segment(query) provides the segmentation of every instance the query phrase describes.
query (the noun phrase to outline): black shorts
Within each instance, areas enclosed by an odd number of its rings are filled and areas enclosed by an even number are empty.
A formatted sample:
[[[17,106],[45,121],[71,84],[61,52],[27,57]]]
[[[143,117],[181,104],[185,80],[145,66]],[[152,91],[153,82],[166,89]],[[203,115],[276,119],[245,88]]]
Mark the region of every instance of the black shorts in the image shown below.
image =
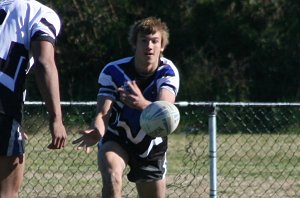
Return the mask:
[[[25,151],[24,146],[24,140],[21,133],[21,127],[20,123],[19,123],[11,117],[1,114],[0,115],[0,156],[18,156],[24,154]]]
[[[152,154],[145,158],[141,158],[136,151],[137,149],[131,144],[124,140],[120,137],[111,133],[106,133],[102,140],[98,144],[98,152],[100,151],[101,145],[108,141],[113,141],[118,143],[127,153],[129,157],[128,163],[130,170],[127,175],[128,180],[132,182],[144,182],[157,181],[165,178],[167,170],[167,165],[166,152],[156,152],[154,150],[161,150],[154,147],[157,147],[155,146],[151,149],[156,153],[152,153]]]

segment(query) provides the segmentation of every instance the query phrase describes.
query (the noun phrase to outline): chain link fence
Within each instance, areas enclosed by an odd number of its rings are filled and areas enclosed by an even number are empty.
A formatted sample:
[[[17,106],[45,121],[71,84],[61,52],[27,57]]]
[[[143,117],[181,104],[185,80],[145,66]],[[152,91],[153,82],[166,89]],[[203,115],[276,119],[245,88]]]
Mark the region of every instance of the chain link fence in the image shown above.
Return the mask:
[[[210,151],[211,138],[209,132],[209,116],[214,110],[216,113],[216,160],[216,193],[218,197],[300,197],[300,154],[299,150],[300,144],[300,105],[296,103],[292,104],[269,103],[261,104],[255,103],[251,104],[239,103],[190,103],[177,103],[181,114],[181,121],[178,129],[169,136],[167,187],[167,197],[212,197],[211,191],[212,185]],[[62,150],[48,150],[47,146],[51,140],[48,128],[48,120],[47,113],[42,103],[26,103],[24,114],[24,127],[29,137],[26,146],[26,162],[24,182],[19,197],[101,197],[101,176],[97,166],[97,151],[95,146],[92,154],[86,154],[82,151],[77,151],[71,142],[79,137],[78,131],[88,127],[95,113],[95,103],[62,103],[65,124],[68,131],[68,145]],[[138,197],[134,184],[127,181],[124,175],[123,197]]]

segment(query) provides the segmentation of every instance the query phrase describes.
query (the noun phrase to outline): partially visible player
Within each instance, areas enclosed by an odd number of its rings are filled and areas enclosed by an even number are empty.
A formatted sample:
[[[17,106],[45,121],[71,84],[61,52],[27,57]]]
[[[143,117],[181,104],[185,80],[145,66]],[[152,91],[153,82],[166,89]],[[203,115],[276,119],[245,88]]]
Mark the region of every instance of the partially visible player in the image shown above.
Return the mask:
[[[60,30],[60,20],[56,13],[51,9],[34,0],[1,0],[0,3],[0,198],[13,198],[18,197],[18,193],[23,180],[25,158],[24,153],[24,134],[21,127],[22,117],[23,95],[26,76],[30,69],[29,63],[32,56],[33,60],[32,71],[34,72],[40,92],[44,99],[49,113],[49,125],[52,137],[52,141],[48,147],[51,149],[59,149],[65,147],[67,135],[63,124],[61,111],[58,74],[54,57],[54,48],[55,40]]]
[[[100,85],[97,102],[98,111],[94,123],[93,128],[82,132],[83,136],[73,142],[79,144],[78,149],[85,148],[86,152],[102,138],[98,145],[98,162],[102,177],[103,184],[102,193],[102,198],[115,197],[121,197],[122,183],[122,177],[126,166],[130,165],[130,171],[127,176],[130,182],[135,182],[137,189],[140,198],[160,198],[165,197],[166,189],[166,182],[165,177],[167,170],[166,158],[167,144],[167,137],[159,137],[153,138],[147,135],[141,130],[139,120],[142,110],[154,101],[159,100],[164,100],[174,103],[179,87],[179,75],[177,69],[170,60],[162,56],[162,54],[168,44],[169,31],[166,24],[157,18],[149,17],[138,21],[130,28],[129,39],[134,51],[134,56],[121,59],[110,63],[105,66],[100,75],[98,81]]]

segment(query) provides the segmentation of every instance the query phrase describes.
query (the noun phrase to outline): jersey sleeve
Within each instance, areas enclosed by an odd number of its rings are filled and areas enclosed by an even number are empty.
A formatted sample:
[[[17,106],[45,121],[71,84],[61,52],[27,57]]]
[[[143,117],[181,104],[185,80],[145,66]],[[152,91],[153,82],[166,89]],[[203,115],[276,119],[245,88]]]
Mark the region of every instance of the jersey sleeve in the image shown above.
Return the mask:
[[[53,10],[47,8],[43,8],[37,13],[35,18],[33,21],[33,23],[31,31],[31,41],[36,40],[41,41],[43,40],[48,41],[54,45],[55,43],[56,38],[60,32],[61,24],[60,18],[58,16]]]
[[[174,64],[170,61],[166,59],[164,62],[165,65],[160,69],[162,71],[159,71],[161,76],[160,77],[157,82],[157,91],[158,93],[160,89],[166,89],[175,94],[176,95],[178,94],[179,88],[179,84],[180,80],[178,71]]]
[[[108,65],[104,67],[100,74],[98,79],[98,83],[100,86],[98,93],[98,96],[107,96],[115,100],[117,96],[117,86],[115,82],[113,80],[113,75],[115,68],[113,65]]]

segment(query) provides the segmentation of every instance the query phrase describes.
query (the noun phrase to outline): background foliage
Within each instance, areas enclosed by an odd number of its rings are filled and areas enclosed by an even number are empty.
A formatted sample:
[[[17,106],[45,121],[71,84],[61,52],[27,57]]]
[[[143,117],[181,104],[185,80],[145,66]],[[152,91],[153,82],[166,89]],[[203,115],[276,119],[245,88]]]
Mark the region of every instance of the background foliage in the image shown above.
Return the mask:
[[[58,12],[62,20],[62,30],[57,42],[57,61],[61,78],[61,90],[62,100],[95,100],[98,87],[97,80],[99,73],[106,63],[132,54],[127,38],[128,28],[135,20],[149,16],[158,16],[168,24],[170,31],[170,44],[165,52],[165,56],[173,61],[179,69],[181,76],[181,87],[178,100],[229,101],[293,101],[298,99],[300,95],[299,79],[300,81],[299,64],[300,1],[284,0],[166,0],[136,1],[122,0],[72,0],[68,1],[58,0],[46,1],[42,1]],[[28,100],[38,99],[39,95],[34,88],[30,88]],[[33,80],[29,80],[29,87],[35,87]]]

